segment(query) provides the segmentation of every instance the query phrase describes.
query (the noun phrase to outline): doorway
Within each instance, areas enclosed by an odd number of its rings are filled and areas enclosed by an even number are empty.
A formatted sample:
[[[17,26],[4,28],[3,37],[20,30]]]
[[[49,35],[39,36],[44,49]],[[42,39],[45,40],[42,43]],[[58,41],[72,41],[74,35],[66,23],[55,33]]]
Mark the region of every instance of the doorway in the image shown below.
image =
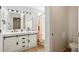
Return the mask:
[[[78,42],[78,41],[77,37],[78,39],[77,34],[77,24],[78,16],[77,18],[78,13],[77,15],[78,11],[77,12],[78,8],[79,7],[73,7],[75,6],[70,7],[64,6],[49,6],[47,7],[46,8],[46,29],[45,27],[46,33],[45,31],[46,35],[45,34],[46,42],[46,51],[57,52],[63,52],[67,49],[65,48],[70,48],[69,45],[70,42],[72,41],[77,42]],[[73,39],[70,40],[69,36],[70,37]],[[73,31],[73,33],[71,32],[69,31]]]

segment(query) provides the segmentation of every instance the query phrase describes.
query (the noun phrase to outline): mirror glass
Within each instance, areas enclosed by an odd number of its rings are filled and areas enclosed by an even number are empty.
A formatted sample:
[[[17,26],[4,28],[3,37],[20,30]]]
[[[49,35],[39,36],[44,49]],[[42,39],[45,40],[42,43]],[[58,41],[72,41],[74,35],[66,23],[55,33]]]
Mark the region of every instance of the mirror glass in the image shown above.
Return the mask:
[[[13,17],[13,29],[20,29],[21,27],[21,19],[17,17]]]
[[[31,16],[25,15],[25,28],[28,32],[29,31],[33,30],[33,17]]]

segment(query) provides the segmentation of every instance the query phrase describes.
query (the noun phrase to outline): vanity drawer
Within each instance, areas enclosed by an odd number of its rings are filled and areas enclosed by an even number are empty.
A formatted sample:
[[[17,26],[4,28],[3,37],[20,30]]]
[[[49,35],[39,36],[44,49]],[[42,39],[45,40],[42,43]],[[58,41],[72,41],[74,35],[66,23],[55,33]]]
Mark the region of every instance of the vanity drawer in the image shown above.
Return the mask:
[[[28,37],[26,36],[18,36],[18,40],[19,46],[18,44],[18,49],[27,48],[28,46]]]
[[[28,37],[26,36],[18,36],[18,38],[24,40],[28,39]]]

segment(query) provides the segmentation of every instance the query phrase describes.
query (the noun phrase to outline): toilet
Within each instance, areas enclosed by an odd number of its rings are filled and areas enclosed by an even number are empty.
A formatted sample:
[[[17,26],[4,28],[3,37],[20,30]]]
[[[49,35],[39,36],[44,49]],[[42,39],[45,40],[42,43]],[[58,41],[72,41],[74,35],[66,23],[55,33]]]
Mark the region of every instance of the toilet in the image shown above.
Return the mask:
[[[71,52],[78,52],[78,44],[74,42],[70,42],[72,43],[69,43],[69,48],[71,48]]]

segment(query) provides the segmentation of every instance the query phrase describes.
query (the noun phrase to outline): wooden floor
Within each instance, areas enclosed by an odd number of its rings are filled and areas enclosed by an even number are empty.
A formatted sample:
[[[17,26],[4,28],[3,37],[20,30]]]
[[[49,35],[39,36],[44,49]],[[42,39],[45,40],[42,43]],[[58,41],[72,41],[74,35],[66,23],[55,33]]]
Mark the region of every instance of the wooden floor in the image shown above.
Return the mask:
[[[38,46],[30,49],[24,50],[21,52],[44,52],[45,50],[44,46]]]
[[[68,49],[64,50],[64,52],[71,52],[71,49],[70,48],[66,48]]]
[[[36,47],[24,50],[21,52],[45,52],[45,47],[43,46],[38,46]],[[68,49],[64,50],[64,52],[71,52],[71,49],[70,48],[66,48]]]

